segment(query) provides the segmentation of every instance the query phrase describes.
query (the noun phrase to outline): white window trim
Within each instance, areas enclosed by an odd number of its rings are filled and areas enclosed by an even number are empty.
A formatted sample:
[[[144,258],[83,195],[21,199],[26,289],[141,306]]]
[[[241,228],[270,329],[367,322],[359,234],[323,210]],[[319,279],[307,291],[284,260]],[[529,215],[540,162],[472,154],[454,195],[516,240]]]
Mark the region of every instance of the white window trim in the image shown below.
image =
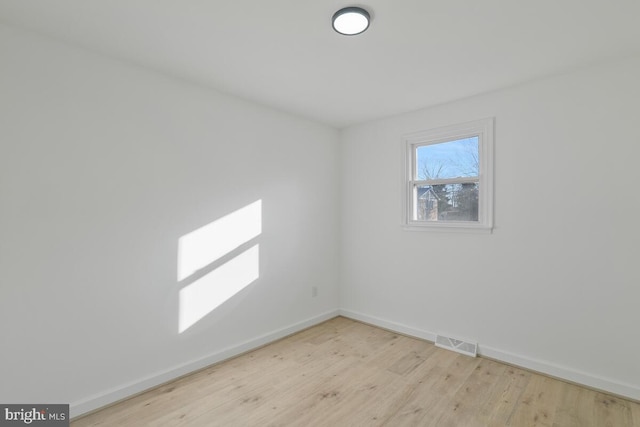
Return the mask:
[[[494,117],[470,122],[443,127],[405,135],[402,141],[403,165],[402,188],[402,221],[403,229],[415,231],[447,231],[480,232],[491,233],[493,228],[493,217],[494,167],[493,163],[494,153]],[[478,136],[478,142],[480,166],[478,181],[479,185],[478,221],[420,221],[412,219],[414,176],[413,154],[416,146],[440,143],[474,136]]]

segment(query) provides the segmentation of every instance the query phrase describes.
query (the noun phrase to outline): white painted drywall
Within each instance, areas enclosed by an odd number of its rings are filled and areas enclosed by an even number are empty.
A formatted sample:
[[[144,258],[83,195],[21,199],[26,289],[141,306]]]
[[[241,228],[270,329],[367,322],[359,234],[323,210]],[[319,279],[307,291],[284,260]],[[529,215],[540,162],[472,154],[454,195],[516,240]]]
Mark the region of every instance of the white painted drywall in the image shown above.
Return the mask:
[[[474,339],[493,356],[513,355],[510,360],[553,372],[553,365],[592,378],[591,384],[640,397],[640,342],[637,338],[640,321],[640,270],[637,265],[640,236],[638,183],[640,179],[640,58],[631,58],[512,88],[347,129],[342,134],[343,195],[341,287],[341,307],[346,314],[415,331],[424,336],[439,332]],[[492,235],[402,231],[401,226],[401,139],[403,134],[487,117],[495,117],[495,229]]]
[[[79,50],[0,25],[0,401],[6,403],[51,402],[75,404],[145,380],[197,360],[233,348],[295,325],[337,308],[338,131],[159,74]],[[178,238],[257,200],[262,200],[262,234],[254,241],[260,245],[260,278],[184,333],[178,334],[178,304],[177,257]],[[318,297],[312,298],[312,286],[318,286]]]

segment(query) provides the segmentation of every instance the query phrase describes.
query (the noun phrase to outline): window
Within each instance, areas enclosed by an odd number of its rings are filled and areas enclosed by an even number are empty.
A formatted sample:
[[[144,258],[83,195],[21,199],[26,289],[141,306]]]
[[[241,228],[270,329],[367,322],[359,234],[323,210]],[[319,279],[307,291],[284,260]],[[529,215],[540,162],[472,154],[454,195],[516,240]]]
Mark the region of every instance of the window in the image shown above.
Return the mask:
[[[403,143],[403,149],[405,153],[404,204],[404,228],[426,230],[430,229],[447,230],[463,229],[491,231],[493,224],[492,218],[493,196],[493,118],[421,132],[405,136]]]

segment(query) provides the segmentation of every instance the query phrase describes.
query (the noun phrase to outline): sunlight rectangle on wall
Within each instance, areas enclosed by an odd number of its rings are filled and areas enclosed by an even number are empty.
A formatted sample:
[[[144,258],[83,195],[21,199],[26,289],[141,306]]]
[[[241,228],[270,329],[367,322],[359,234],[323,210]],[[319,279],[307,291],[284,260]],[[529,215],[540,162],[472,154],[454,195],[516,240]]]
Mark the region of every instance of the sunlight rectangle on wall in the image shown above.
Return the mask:
[[[226,301],[259,278],[259,245],[255,245],[196,281],[180,290],[179,297],[179,333],[182,333]]]
[[[262,200],[257,201],[181,237],[178,243],[178,266],[177,271],[178,281],[181,281],[259,235],[262,230]]]

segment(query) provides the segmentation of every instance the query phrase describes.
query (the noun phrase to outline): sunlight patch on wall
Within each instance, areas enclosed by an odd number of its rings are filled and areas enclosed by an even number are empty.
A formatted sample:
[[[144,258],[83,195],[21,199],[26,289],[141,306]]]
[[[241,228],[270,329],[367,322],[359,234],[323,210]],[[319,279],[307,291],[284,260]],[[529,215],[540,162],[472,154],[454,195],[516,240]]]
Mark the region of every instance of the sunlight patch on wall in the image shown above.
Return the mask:
[[[262,201],[259,200],[181,237],[178,243],[178,267],[177,271],[178,281],[182,281],[250,240],[261,234],[262,220],[261,222]]]
[[[254,281],[259,278],[259,245],[255,245],[249,249],[191,284],[180,290],[179,297],[179,333],[183,332]]]
[[[259,278],[259,245],[256,244],[247,249],[253,239],[260,235],[262,230],[262,201],[259,200],[181,237],[178,241],[178,281],[183,281],[204,268],[213,269],[182,288],[179,292],[178,330],[182,333]],[[227,257],[215,264],[221,257]]]

